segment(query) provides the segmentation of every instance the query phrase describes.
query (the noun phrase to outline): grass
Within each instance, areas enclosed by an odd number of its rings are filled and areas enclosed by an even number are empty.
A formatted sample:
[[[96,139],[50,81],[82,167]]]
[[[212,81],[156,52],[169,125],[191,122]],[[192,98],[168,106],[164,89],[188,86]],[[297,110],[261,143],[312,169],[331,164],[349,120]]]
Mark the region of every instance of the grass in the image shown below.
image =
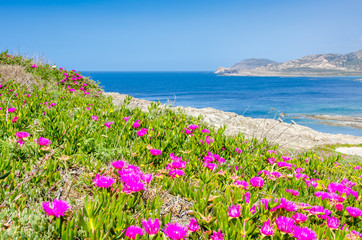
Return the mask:
[[[11,71],[3,71],[0,86],[0,239],[211,239],[341,239],[357,237],[362,226],[361,217],[352,217],[349,207],[361,208],[361,169],[346,163],[341,154],[330,154],[333,150],[320,148],[311,151],[283,153],[276,145],[254,139],[248,140],[241,134],[234,137],[225,137],[223,127],[217,131],[180,111],[173,111],[153,103],[146,112],[128,108],[129,99],[119,106],[113,105],[111,97],[105,97],[97,84],[75,71],[70,71],[45,64],[37,65],[28,59],[3,52],[0,56],[0,66],[6,69],[23,69],[23,73],[12,75]],[[308,219],[303,223],[294,223],[297,227],[290,233],[283,233],[277,219],[281,216],[292,218],[297,213],[303,213]],[[141,232],[146,230],[142,222],[150,218],[160,220],[160,226],[155,226],[155,234],[132,234],[132,230]],[[52,200],[60,200],[71,207],[59,208],[59,214],[47,210],[43,203],[49,202],[51,207],[58,206]],[[349,225],[348,229],[334,230],[326,220],[332,217],[338,220],[338,226]],[[270,220],[273,237],[260,234],[267,225],[266,220]],[[301,238],[301,231],[305,231],[309,238]],[[21,81],[22,76],[29,76],[29,82]],[[20,137],[19,132],[27,132],[30,136]],[[344,209],[338,211],[336,206],[341,203]],[[47,138],[50,142],[41,142],[39,138]],[[198,224],[189,225],[192,218]],[[335,182],[341,187],[334,189]],[[160,150],[158,155],[151,150]]]

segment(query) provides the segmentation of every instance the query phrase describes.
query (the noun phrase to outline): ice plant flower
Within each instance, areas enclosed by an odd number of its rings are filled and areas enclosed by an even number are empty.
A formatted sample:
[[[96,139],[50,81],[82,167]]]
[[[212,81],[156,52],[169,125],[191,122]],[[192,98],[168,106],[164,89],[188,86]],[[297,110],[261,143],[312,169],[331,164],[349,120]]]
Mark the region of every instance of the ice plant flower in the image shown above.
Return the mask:
[[[293,196],[299,196],[299,191],[292,189],[286,189],[287,194],[288,193],[292,193]]]
[[[272,226],[271,225],[270,219],[269,219],[265,222],[264,223],[260,230],[260,233],[266,236],[272,236],[274,235],[274,231]]]
[[[18,132],[14,134],[20,139],[25,138],[30,136],[30,134],[26,132]]]
[[[156,218],[153,223],[151,218],[149,218],[148,221],[144,220],[143,222],[142,220],[142,224],[147,234],[152,235],[154,235],[158,233],[160,228],[161,223],[160,223],[159,219]]]
[[[141,137],[147,134],[148,133],[148,129],[144,128],[140,129],[137,133],[137,135]]]
[[[39,67],[35,64],[31,65],[31,68],[35,68]]]
[[[263,178],[257,177],[252,178],[250,180],[250,184],[254,187],[262,187],[264,183],[264,182]]]
[[[362,216],[362,210],[358,208],[352,207],[346,207],[346,211],[348,212],[350,216],[355,217],[355,218],[358,217]]]
[[[94,179],[93,178],[93,183],[97,186],[101,188],[108,188],[115,183],[115,181],[112,177],[100,175],[98,173]]]
[[[336,210],[341,211],[344,209],[343,205],[341,204],[337,204],[334,206]]]
[[[16,108],[8,108],[8,112],[10,113],[15,112]]]
[[[236,218],[240,217],[241,214],[240,209],[240,205],[237,205],[233,204],[230,208],[229,206],[228,215],[228,216],[232,218]]]
[[[41,146],[50,145],[51,143],[51,141],[49,139],[41,137],[38,138],[34,141],[36,142]]]
[[[213,231],[213,235],[210,236],[212,240],[221,240],[225,239],[223,237],[223,233],[222,233],[220,228],[217,232]]]
[[[140,227],[131,225],[131,226],[128,227],[126,231],[125,236],[132,239],[136,239],[137,235],[141,236],[144,235],[144,230],[141,228]]]
[[[65,212],[69,210],[70,208],[70,206],[66,201],[54,199],[52,202],[53,203],[47,202],[43,202],[42,205],[44,210],[49,216],[53,216],[56,218],[60,216],[64,216]]]
[[[302,227],[296,226],[294,229],[293,233],[293,237],[294,237],[299,240],[316,240],[317,238],[317,237],[316,233],[312,230],[306,227]]]
[[[104,125],[108,128],[110,128],[113,123],[113,121],[109,122],[105,122]]]
[[[242,153],[242,150],[239,148],[235,148],[235,152],[240,153]]]
[[[182,226],[177,223],[168,223],[164,230],[163,230],[167,237],[168,237],[172,240],[177,240],[184,239],[187,235],[187,228]]]
[[[112,166],[117,169],[122,169],[126,164],[126,162],[121,160],[117,160],[119,161],[114,161],[112,162]]]
[[[155,156],[163,154],[162,153],[162,151],[158,149],[151,149],[149,150],[151,154]]]
[[[339,222],[340,222],[338,218],[331,217],[327,217],[327,226],[331,229],[338,229],[339,227]]]
[[[94,115],[95,116],[91,116],[91,120],[97,121],[98,117]]]
[[[199,126],[197,125],[190,125],[187,127],[191,130],[195,130],[199,128]]]
[[[140,120],[135,120],[137,121],[133,123],[132,128],[138,128],[140,125]],[[127,120],[128,120],[128,119],[127,118]]]
[[[195,218],[191,218],[193,219],[190,219],[190,222],[188,226],[188,230],[192,232],[195,232],[200,230],[200,227],[196,219]]]
[[[234,186],[235,185],[238,187],[240,187],[244,189],[247,189],[249,185],[246,181],[237,180],[234,182]]]
[[[12,120],[13,124],[14,123],[20,118],[17,116],[15,116]]]
[[[169,171],[169,175],[173,178],[177,178],[177,177],[185,175],[185,172],[181,170],[177,169],[174,169]]]
[[[280,217],[276,217],[275,219],[277,227],[279,230],[285,233],[292,233],[295,225],[294,226],[295,221],[292,219],[287,217],[281,216]]]
[[[20,138],[17,142],[17,146],[20,147],[24,145],[26,143]]]
[[[204,129],[203,128],[202,133],[210,133],[210,130],[206,129]]]
[[[125,122],[126,122],[131,118],[129,117],[123,117],[122,121],[123,120]]]
[[[301,213],[296,213],[292,215],[293,220],[294,220],[297,224],[305,222],[307,220],[307,216]]]

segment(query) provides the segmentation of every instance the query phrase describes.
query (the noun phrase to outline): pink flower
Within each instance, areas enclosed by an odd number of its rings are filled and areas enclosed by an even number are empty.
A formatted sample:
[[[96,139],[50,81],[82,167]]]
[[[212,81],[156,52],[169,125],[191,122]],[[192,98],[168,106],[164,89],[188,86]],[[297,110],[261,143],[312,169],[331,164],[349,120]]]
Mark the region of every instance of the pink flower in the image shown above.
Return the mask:
[[[51,144],[51,141],[49,139],[41,137],[38,138],[34,141],[37,142],[40,146],[49,145]]]
[[[17,146],[20,148],[21,147],[26,143],[20,138],[17,142]]]
[[[317,239],[317,235],[310,229],[306,227],[302,227],[296,226],[294,229],[293,233],[293,237],[294,237],[299,240],[315,240]]]
[[[105,122],[104,125],[108,128],[110,128],[113,123],[113,121],[109,122]]]
[[[237,186],[239,186],[243,188],[243,189],[247,189],[249,185],[246,181],[237,180],[233,183]]]
[[[242,152],[243,151],[239,148],[235,148],[235,152],[236,152],[241,154]]]
[[[183,128],[183,131],[181,131],[188,135],[192,134],[192,131],[186,128]]]
[[[339,221],[340,223],[339,219],[332,217],[327,217],[327,226],[331,229],[338,229],[339,227]]]
[[[229,206],[228,215],[228,216],[232,218],[236,218],[240,217],[241,214],[240,209],[240,205],[237,205],[233,204],[230,208]]]
[[[206,129],[204,129],[203,128],[202,133],[210,133],[210,130]]]
[[[190,125],[187,127],[191,130],[195,130],[199,128],[199,126],[197,125]]]
[[[10,113],[15,112],[16,108],[8,108],[8,112]]]
[[[50,216],[58,217],[60,216],[64,216],[64,213],[70,209],[70,205],[65,201],[61,200],[56,200],[56,199],[51,203],[47,202],[43,202],[42,205],[45,212]]]
[[[141,137],[147,134],[148,133],[148,129],[144,128],[140,129],[137,133],[137,135]]]
[[[275,162],[275,158],[268,158],[268,163],[270,164],[274,164]]]
[[[138,192],[146,189],[145,188],[145,187],[143,182],[137,181],[128,181],[124,184],[123,191],[124,193],[129,194],[134,192]]]
[[[149,150],[151,154],[155,156],[163,154],[162,153],[162,151],[158,149],[151,149]]]
[[[147,174],[143,175],[142,173],[141,178],[142,180],[148,184],[152,181],[153,178],[153,174]]]
[[[73,88],[69,88],[70,93],[71,92],[75,92],[76,90]]]
[[[148,221],[142,221],[142,225],[143,225],[145,230],[147,234],[152,235],[154,235],[158,233],[160,228],[160,224],[161,224],[159,220],[159,219],[156,218],[153,223],[151,218],[149,218]]]
[[[245,202],[248,203],[250,202],[251,195],[250,192],[245,192],[244,194]]]
[[[94,184],[99,187],[102,188],[109,188],[114,182],[115,184],[115,180],[112,177],[100,175],[98,173],[95,178],[93,180]]]
[[[135,120],[137,121],[133,123],[132,128],[138,128],[140,125],[140,120]],[[128,119],[127,118],[127,120],[128,120]]]
[[[296,213],[292,215],[292,217],[295,221],[297,224],[305,222],[307,220],[307,216],[301,213]]]
[[[362,216],[362,212],[359,208],[351,207],[346,207],[346,211],[348,212],[350,216],[355,217],[355,218],[358,217]]]
[[[174,169],[169,171],[169,175],[173,178],[185,175],[184,171],[178,169]]]
[[[291,189],[286,189],[287,194],[288,193],[292,193],[293,196],[299,196],[299,192],[297,190]]]
[[[264,182],[263,178],[257,177],[252,178],[250,180],[250,184],[254,187],[262,187],[264,183]]]
[[[261,228],[260,231],[260,233],[266,236],[272,236],[274,235],[274,231],[272,225],[271,227],[270,219],[268,219]]]
[[[16,135],[16,136],[21,139],[24,138],[28,137],[31,135],[29,133],[25,132],[18,132],[14,134]]]
[[[120,161],[114,161],[112,162],[112,166],[117,169],[122,169],[126,164],[126,162],[124,161],[118,160]]]
[[[190,219],[190,222],[188,226],[188,230],[190,230],[192,232],[200,231],[200,227],[196,219],[195,218],[191,218],[193,219]]]
[[[20,118],[16,116],[15,116],[12,120],[13,124],[14,123]]]
[[[123,120],[125,122],[127,122],[128,121],[130,117],[123,117],[122,121]]]
[[[96,116],[91,116],[91,120],[97,121],[98,117]]]
[[[285,233],[292,233],[293,230],[295,225],[294,226],[295,221],[292,219],[287,217],[281,216],[280,217],[276,217],[275,219],[277,227],[279,230]]]
[[[187,235],[187,228],[180,225],[176,223],[168,223],[165,229],[163,230],[164,232],[167,236],[168,237],[173,240],[177,240],[184,239]]]
[[[141,228],[140,227],[131,225],[131,226],[128,227],[126,231],[125,236],[132,239],[136,239],[137,235],[141,236],[144,235],[144,230]]]
[[[336,210],[341,211],[344,209],[343,205],[341,204],[336,204],[335,207]]]
[[[223,238],[224,240],[223,235],[220,229],[219,230],[218,232],[213,231],[213,235],[210,236],[212,240],[223,240]]]
[[[33,68],[37,68],[38,66],[34,64],[30,66]]]

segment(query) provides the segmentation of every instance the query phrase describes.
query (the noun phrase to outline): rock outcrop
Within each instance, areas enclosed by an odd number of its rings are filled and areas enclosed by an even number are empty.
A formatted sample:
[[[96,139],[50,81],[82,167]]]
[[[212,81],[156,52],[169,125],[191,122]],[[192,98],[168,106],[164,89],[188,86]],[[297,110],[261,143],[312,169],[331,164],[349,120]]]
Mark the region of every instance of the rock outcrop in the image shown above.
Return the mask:
[[[272,143],[276,143],[281,146],[279,147],[296,149],[300,150],[305,149],[309,149],[319,145],[332,144],[362,144],[362,137],[339,134],[330,134],[318,132],[310,128],[296,124],[290,124],[271,119],[254,119],[249,117],[245,117],[231,112],[226,112],[212,108],[205,108],[199,109],[188,107],[174,107],[175,110],[180,109],[187,114],[195,117],[202,116],[202,121],[209,125],[218,129],[224,125],[227,127],[225,133],[228,135],[238,135],[241,131],[247,138],[251,138],[255,137],[261,141],[264,137]],[[128,106],[130,108],[139,108],[143,111],[147,111],[152,102],[150,101],[132,98]],[[110,92],[112,93],[105,93],[106,96],[112,96],[115,105],[121,105],[128,95]]]

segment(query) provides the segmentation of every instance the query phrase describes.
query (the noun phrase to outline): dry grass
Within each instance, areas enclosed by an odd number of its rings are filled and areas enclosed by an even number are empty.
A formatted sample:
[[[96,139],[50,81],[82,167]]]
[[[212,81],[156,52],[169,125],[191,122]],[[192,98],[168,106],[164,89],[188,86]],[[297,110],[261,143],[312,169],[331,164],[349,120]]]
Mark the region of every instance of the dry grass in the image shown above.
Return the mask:
[[[24,69],[24,67],[17,65],[0,65],[0,84],[5,84],[11,81],[13,81],[17,83],[19,83],[26,87],[26,89],[30,91],[32,90],[34,85],[41,87],[38,79],[37,79],[32,75],[30,73],[26,73]]]

